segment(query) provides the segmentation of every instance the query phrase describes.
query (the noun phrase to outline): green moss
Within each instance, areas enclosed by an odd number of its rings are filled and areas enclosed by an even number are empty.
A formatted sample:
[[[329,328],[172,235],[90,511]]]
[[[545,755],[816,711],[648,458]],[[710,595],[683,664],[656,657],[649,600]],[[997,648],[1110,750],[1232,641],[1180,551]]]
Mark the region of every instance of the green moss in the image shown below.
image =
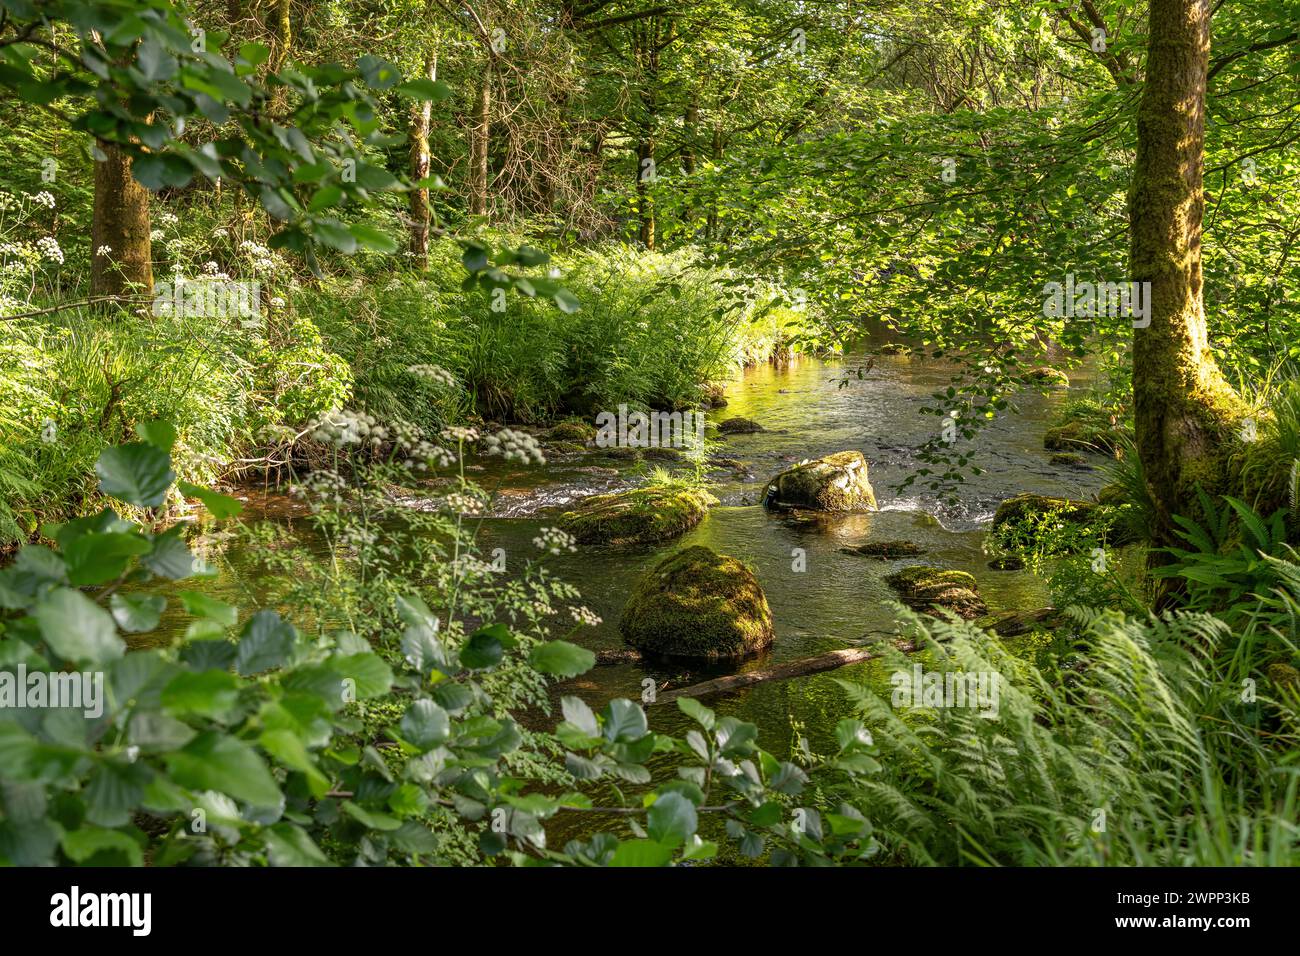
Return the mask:
[[[623,612],[619,629],[626,640],[643,651],[666,656],[711,659],[734,659],[748,656],[770,646],[774,637],[770,609],[761,587],[751,571],[736,558],[718,554],[707,547],[695,546],[669,556],[640,580]]]
[[[582,443],[594,439],[596,432],[595,427],[585,422],[573,421],[565,421],[559,423],[550,429],[546,436],[549,441],[558,441]]]
[[[1105,425],[1098,425],[1077,421],[1073,421],[1065,424],[1048,428],[1044,436],[1044,448],[1048,450],[1069,450],[1083,448],[1112,453],[1124,436],[1132,437],[1131,429],[1124,428],[1118,429]]]
[[[585,445],[576,442],[568,441],[555,441],[547,443],[547,450],[551,452],[566,454],[578,454],[583,453],[588,450]]]
[[[842,512],[873,510],[877,507],[874,491],[868,479],[868,464],[859,451],[845,451],[801,464],[777,475],[769,484],[765,493],[764,502],[767,507],[778,509],[805,509],[821,511]]]
[[[1064,371],[1055,367],[1044,366],[1031,369],[1027,373],[1027,377],[1032,383],[1041,387],[1057,388],[1056,387],[1068,388],[1070,384],[1069,375]]]
[[[985,613],[988,609],[978,594],[975,578],[967,572],[924,565],[906,567],[886,577],[886,582],[898,592],[906,604],[916,610],[931,613],[942,607],[951,610],[966,619],[973,619]]]
[[[681,534],[697,525],[717,500],[704,491],[657,488],[641,488],[625,492],[588,498],[560,517],[559,526],[583,544],[640,544],[666,540]]]
[[[1062,614],[1058,609],[1049,607],[1025,611],[1011,610],[988,615],[975,621],[977,626],[995,633],[1002,637],[1017,637],[1038,631],[1049,631],[1060,625],[1063,619]]]
[[[1296,693],[1300,693],[1300,670],[1286,663],[1278,662],[1269,665],[1266,669],[1266,674],[1272,685],[1279,689],[1286,689]]]

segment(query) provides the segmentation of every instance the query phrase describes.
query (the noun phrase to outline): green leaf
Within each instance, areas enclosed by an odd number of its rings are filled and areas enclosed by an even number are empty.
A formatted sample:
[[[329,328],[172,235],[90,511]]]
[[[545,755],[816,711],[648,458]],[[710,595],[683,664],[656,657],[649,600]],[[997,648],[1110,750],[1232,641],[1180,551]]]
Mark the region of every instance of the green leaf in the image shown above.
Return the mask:
[[[193,616],[213,621],[222,627],[232,627],[237,622],[238,608],[199,592],[185,590],[176,592],[187,612]]]
[[[125,572],[131,559],[148,553],[151,549],[151,543],[140,533],[107,532],[82,534],[68,544],[63,553],[66,564],[69,583],[76,586],[100,585],[116,579]]]
[[[84,827],[64,833],[60,843],[65,855],[75,863],[84,863],[102,851],[113,851],[123,853],[130,866],[142,866],[143,856],[140,845],[127,834],[121,831],[96,827]]]
[[[239,685],[236,677],[228,672],[217,670],[207,670],[199,672],[184,671],[173,678],[161,691],[161,704],[169,712],[181,716],[193,714],[211,718],[219,718],[231,710],[237,702]]]
[[[271,865],[278,867],[302,867],[306,866],[323,867],[334,865],[325,855],[302,828],[291,823],[281,822],[266,829],[265,836]]]
[[[621,842],[613,854],[610,865],[616,867],[658,867],[667,865],[671,861],[673,854],[672,848],[664,846],[654,841],[641,839]]]
[[[67,661],[101,664],[123,657],[126,645],[118,635],[112,616],[82,592],[66,588],[61,588],[49,594],[38,603],[32,613],[43,638],[52,651]]]
[[[638,740],[648,732],[648,726],[645,714],[639,705],[625,698],[618,698],[610,701],[604,712],[605,722],[605,738],[611,742]]]
[[[181,480],[177,485],[179,491],[185,496],[199,499],[210,513],[218,520],[239,516],[243,509],[243,503],[234,498]]]
[[[145,633],[156,628],[166,604],[166,599],[160,595],[142,594],[129,594],[117,592],[110,597],[110,611],[119,628],[129,633]]]
[[[591,669],[595,664],[595,656],[593,652],[564,640],[555,640],[534,647],[529,656],[530,664],[540,672],[562,678],[569,678],[577,676]]]
[[[198,790],[215,790],[258,807],[278,807],[283,797],[265,763],[251,746],[235,738],[213,731],[206,731],[179,751],[164,756],[173,780],[182,786]]]
[[[508,632],[503,625],[497,624],[479,630],[472,634],[461,648],[458,656],[461,665],[469,669],[483,669],[495,666],[502,658],[506,641],[509,637]]]
[[[282,619],[277,611],[265,609],[256,613],[245,625],[242,632],[236,662],[236,671],[242,676],[250,676],[284,664],[294,644],[295,634],[293,627]]]
[[[403,739],[426,752],[446,741],[450,735],[450,719],[446,711],[431,700],[416,700],[407,710],[400,723],[400,729]]]
[[[173,425],[165,421],[156,420],[147,422],[140,422],[136,424],[135,431],[142,440],[166,453],[170,453],[177,438],[177,432]]]
[[[395,253],[399,248],[397,242],[386,233],[376,228],[362,224],[352,224],[348,229],[359,247],[372,251],[388,254]]]
[[[695,805],[680,792],[668,792],[660,795],[648,811],[647,826],[649,836],[658,843],[673,847],[682,846],[695,832],[699,823]]]
[[[443,81],[424,78],[418,78],[403,83],[396,87],[396,92],[418,100],[437,101],[446,100],[452,96],[451,87]]]
[[[155,507],[162,504],[175,477],[168,453],[153,445],[144,443],[133,443],[108,449],[101,453],[94,468],[100,479],[99,489],[104,493],[138,507]]]

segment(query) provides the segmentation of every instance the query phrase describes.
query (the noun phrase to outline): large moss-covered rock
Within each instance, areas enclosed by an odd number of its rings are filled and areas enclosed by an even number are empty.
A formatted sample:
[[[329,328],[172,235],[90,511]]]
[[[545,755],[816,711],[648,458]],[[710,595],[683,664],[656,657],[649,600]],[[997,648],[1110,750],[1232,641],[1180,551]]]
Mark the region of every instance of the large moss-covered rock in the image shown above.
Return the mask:
[[[924,565],[906,567],[886,577],[885,581],[899,593],[904,603],[916,610],[933,613],[940,608],[946,608],[967,619],[974,619],[987,612],[987,607],[978,593],[975,578],[967,572]]]
[[[874,491],[868,479],[868,465],[862,454],[856,451],[845,451],[802,463],[779,474],[769,482],[764,495],[764,505],[776,509],[802,509],[837,512],[873,510],[877,507]]]
[[[671,555],[642,577],[624,609],[619,628],[626,641],[643,651],[670,657],[709,659],[735,659],[748,656],[770,646],[774,636],[770,610],[762,588],[750,570],[736,558],[719,554],[701,545]]]
[[[593,439],[597,433],[594,426],[584,422],[570,420],[558,423],[550,429],[546,436],[548,441],[583,443]]]
[[[560,517],[559,526],[582,544],[637,544],[663,541],[677,536],[696,526],[703,519],[709,506],[717,503],[717,499],[702,490],[682,490],[659,488],[641,488],[614,494],[594,496],[583,500]]]
[[[988,615],[979,619],[975,623],[982,628],[993,632],[1003,637],[1016,637],[1036,631],[1053,629],[1064,623],[1064,616],[1060,610],[1052,607],[1046,607],[1037,609],[1022,611],[1011,610]]]
[[[1054,514],[1067,521],[1077,522],[1086,521],[1097,507],[1095,502],[1061,498],[1027,493],[1005,500],[1000,504],[993,517],[993,528],[997,529],[1006,524],[1014,524],[1045,514]]]

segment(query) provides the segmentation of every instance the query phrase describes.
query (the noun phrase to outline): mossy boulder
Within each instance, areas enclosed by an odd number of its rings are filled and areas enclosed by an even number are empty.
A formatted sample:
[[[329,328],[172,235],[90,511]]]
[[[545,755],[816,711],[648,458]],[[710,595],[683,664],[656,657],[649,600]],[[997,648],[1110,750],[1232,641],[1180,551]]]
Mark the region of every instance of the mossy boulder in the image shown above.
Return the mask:
[[[1300,670],[1284,662],[1277,662],[1269,665],[1266,669],[1266,675],[1272,685],[1280,690],[1288,690],[1295,693],[1300,693]]]
[[[546,440],[554,442],[573,442],[581,444],[593,439],[597,432],[594,426],[584,422],[574,421],[563,421],[554,426],[546,433]]]
[[[870,542],[851,548],[844,548],[840,549],[842,553],[859,555],[887,560],[917,556],[925,553],[925,549],[911,542],[900,540],[889,540],[891,541]]]
[[[644,458],[653,460],[670,461],[677,461],[683,458],[683,453],[678,449],[667,447],[648,447],[642,450]]]
[[[1075,451],[1083,449],[1105,452],[1113,452],[1125,436],[1132,437],[1132,429],[1115,427],[1083,421],[1076,420],[1048,428],[1044,436],[1044,449],[1054,451]]]
[[[719,431],[724,435],[745,434],[761,432],[766,430],[760,424],[750,419],[739,417],[733,417],[720,422],[718,426]]]
[[[862,454],[856,451],[844,451],[800,464],[779,474],[768,483],[763,501],[767,507],[780,510],[797,509],[837,512],[876,510],[877,504],[873,489],[868,479],[868,465]]]
[[[967,572],[924,565],[906,567],[886,577],[885,581],[899,593],[904,603],[915,610],[933,614],[940,608],[945,608],[968,620],[977,618],[987,612],[987,607],[978,593],[975,578]]]
[[[620,630],[626,642],[645,652],[670,657],[718,660],[744,658],[770,646],[774,638],[771,614],[764,592],[752,572],[741,561],[697,545],[670,556],[648,572],[636,586],[621,616]]]
[[[578,442],[566,441],[547,442],[547,451],[562,454],[579,454],[587,452],[586,446]]]
[[[1068,388],[1070,384],[1069,375],[1064,371],[1055,367],[1041,366],[1030,369],[1025,375],[1031,383],[1039,387],[1058,388]]]
[[[1080,522],[1088,520],[1097,507],[1095,502],[1061,498],[1034,494],[1023,494],[1003,501],[996,510],[993,519],[993,528],[997,529],[1007,524],[1016,524],[1043,514],[1054,514],[1067,521]]]
[[[578,503],[576,507],[562,514],[559,520],[560,527],[582,544],[640,544],[668,540],[693,528],[703,519],[709,506],[717,503],[717,499],[702,490],[681,490],[658,488],[641,488],[614,494],[593,496]]]
[[[702,387],[703,397],[700,404],[705,408],[724,408],[729,404],[725,396],[725,385],[718,383],[707,383]]]

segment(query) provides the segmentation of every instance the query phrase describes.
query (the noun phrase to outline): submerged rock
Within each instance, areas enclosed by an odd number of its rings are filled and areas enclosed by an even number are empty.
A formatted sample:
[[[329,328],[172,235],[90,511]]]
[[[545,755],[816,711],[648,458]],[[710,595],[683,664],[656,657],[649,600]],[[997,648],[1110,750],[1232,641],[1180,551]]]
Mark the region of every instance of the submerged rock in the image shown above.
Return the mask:
[[[637,544],[661,541],[675,537],[694,527],[703,519],[709,506],[717,503],[717,499],[704,491],[655,488],[640,488],[614,494],[593,496],[579,502],[573,509],[562,514],[559,520],[560,527],[582,544]]]
[[[764,427],[752,420],[741,417],[733,417],[720,422],[718,426],[719,431],[724,435],[757,433],[765,431]]]
[[[767,486],[764,502],[767,507],[777,509],[802,509],[837,512],[873,510],[877,507],[874,491],[868,479],[868,465],[862,454],[856,451],[845,451],[802,463],[777,475]]]
[[[988,567],[993,570],[998,571],[1015,571],[1023,569],[1025,565],[1023,559],[1017,556],[1011,555],[1005,555],[994,558],[988,562]]]
[[[946,608],[967,619],[974,619],[987,612],[987,607],[978,593],[975,578],[967,572],[924,565],[906,567],[886,577],[885,581],[899,593],[904,603],[915,610],[933,614],[938,608]]]
[[[1090,466],[1084,456],[1072,453],[1060,453],[1050,456],[1049,463],[1053,465],[1066,466],[1078,469],[1090,469]]]
[[[683,453],[679,449],[668,447],[649,447],[642,449],[643,457],[654,460],[677,461],[683,457]]]
[[[620,631],[625,639],[640,650],[665,656],[707,659],[735,659],[749,656],[769,646],[774,638],[771,615],[764,592],[751,571],[738,560],[697,545],[670,556],[646,574],[637,585],[621,616]]]
[[[1045,514],[1054,514],[1067,521],[1077,522],[1087,520],[1097,507],[1096,502],[1059,498],[1027,493],[1002,501],[994,515],[992,525],[994,529],[1010,523],[1018,523],[1030,518]]]
[[[988,615],[975,621],[979,627],[993,632],[1003,637],[1016,637],[1038,630],[1051,630],[1060,625],[1064,619],[1061,611],[1052,606],[1028,611],[1007,611]]]
[[[888,342],[877,347],[876,351],[881,354],[893,355],[908,354],[911,352],[911,347],[903,343],[893,342]]]
[[[722,408],[727,406],[728,402],[725,396],[725,385],[717,383],[708,383],[702,387],[703,397],[701,403],[702,408]]]
[[[903,540],[891,540],[893,541],[870,542],[854,547],[840,549],[842,553],[854,554],[887,560],[891,559],[917,556],[925,553],[925,549],[911,542]]]

